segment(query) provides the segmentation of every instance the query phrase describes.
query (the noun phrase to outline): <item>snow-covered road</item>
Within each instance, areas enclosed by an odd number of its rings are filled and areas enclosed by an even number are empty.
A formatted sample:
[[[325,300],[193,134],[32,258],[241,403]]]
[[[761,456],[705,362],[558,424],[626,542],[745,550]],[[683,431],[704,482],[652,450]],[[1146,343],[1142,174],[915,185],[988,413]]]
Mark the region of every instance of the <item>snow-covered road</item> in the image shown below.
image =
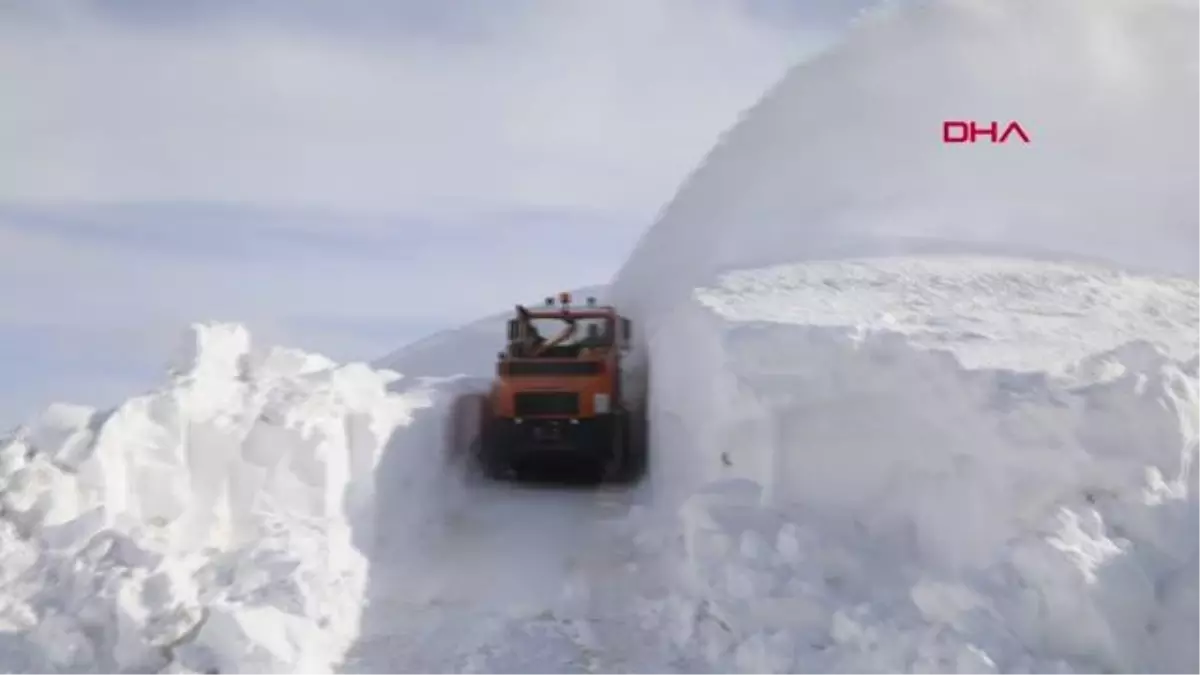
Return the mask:
[[[351,655],[352,668],[366,672],[488,671],[493,672],[576,672],[595,668],[597,659],[614,652],[589,644],[590,591],[621,592],[620,587],[606,588],[602,582],[607,567],[619,567],[620,560],[609,560],[616,551],[605,545],[606,525],[629,511],[624,495],[604,492],[482,486],[473,489],[468,501],[451,506],[433,522],[424,523],[419,533],[399,531],[381,534],[372,567],[361,645]],[[387,520],[387,503],[381,502],[381,527]]]
[[[597,614],[603,607],[628,606],[638,598],[626,584],[604,584],[605,578],[619,576],[628,554],[613,545],[620,541],[621,525],[645,494],[641,489],[543,485],[503,485],[486,481],[448,452],[452,430],[450,411],[455,395],[479,387],[479,381],[455,378],[424,380],[412,386],[434,404],[416,411],[411,424],[388,445],[376,474],[376,509],[369,542],[371,568],[363,614],[361,642],[347,655],[343,670],[354,672],[484,671],[489,672],[575,672],[615,668],[623,649],[604,648],[596,642],[611,631],[597,629]],[[607,628],[621,628],[624,612]]]
[[[1096,667],[1124,669],[1191,662],[1180,635],[1196,625],[1195,603],[1172,604],[1189,586],[1196,561],[1195,510],[1197,286],[1194,282],[1131,276],[1100,268],[990,258],[934,257],[801,264],[728,274],[661,325],[650,347],[655,365],[655,465],[646,483],[628,493],[496,488],[448,470],[423,504],[423,527],[379,534],[362,640],[349,667],[407,671],[770,670],[866,668],[1003,670]],[[378,523],[395,522],[405,505],[381,497]],[[378,473],[401,485],[405,472],[387,471]],[[1091,576],[1108,564],[1109,577]]]

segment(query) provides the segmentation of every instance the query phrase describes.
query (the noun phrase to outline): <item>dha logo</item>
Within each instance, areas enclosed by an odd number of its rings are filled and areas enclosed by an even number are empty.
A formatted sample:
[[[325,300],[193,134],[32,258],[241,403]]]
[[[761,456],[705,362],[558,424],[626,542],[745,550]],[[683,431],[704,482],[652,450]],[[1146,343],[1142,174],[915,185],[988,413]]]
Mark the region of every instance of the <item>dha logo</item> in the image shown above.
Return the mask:
[[[976,143],[979,137],[987,137],[992,144],[1003,144],[1009,141],[1010,137],[1015,134],[1023,143],[1027,144],[1031,142],[1029,136],[1017,121],[1009,121],[1001,133],[999,123],[995,121],[982,125],[974,121],[949,120],[943,122],[943,143]]]

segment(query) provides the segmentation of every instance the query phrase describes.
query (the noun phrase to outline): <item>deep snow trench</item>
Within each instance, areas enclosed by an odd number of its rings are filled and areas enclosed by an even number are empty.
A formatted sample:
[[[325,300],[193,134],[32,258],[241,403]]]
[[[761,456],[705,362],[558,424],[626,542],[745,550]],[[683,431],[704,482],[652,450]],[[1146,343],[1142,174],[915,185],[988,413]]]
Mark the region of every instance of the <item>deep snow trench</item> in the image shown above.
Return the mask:
[[[648,481],[630,491],[536,489],[481,483],[444,448],[454,393],[480,385],[473,377],[410,378],[288,350],[252,348],[245,330],[229,325],[197,326],[167,386],[108,412],[57,405],[0,446],[1,632],[7,666],[15,670],[426,671],[1095,671],[1196,670],[1197,617],[1197,284],[1085,267],[1004,259],[933,257],[796,264],[727,274],[673,311],[652,340],[654,457]]]
[[[1197,283],[1081,264],[1082,258],[1188,277],[1196,270],[1196,6],[1167,0],[943,0],[870,17],[842,46],[789,74],[717,147],[652,227],[604,295],[633,315],[651,371],[653,452],[648,480],[633,490],[537,490],[482,484],[445,447],[456,393],[481,386],[504,330],[493,318],[422,341],[375,365],[339,364],[294,350],[256,347],[237,325],[197,325],[164,386],[110,411],[55,405],[0,444],[0,667],[14,670],[365,671],[1198,671],[1197,651]],[[942,119],[956,115],[1019,118],[1035,135],[1031,146],[948,148],[937,141]]]
[[[377,532],[361,643],[350,653],[349,670],[550,672],[619,671],[1134,670],[1195,668],[1197,533],[1197,286],[1194,282],[1133,276],[1106,269],[1005,259],[934,257],[801,264],[729,274],[674,310],[652,340],[654,457],[649,479],[634,491],[555,491],[483,485],[431,464],[413,479],[414,453],[427,453],[447,431],[444,414],[432,407],[404,454],[381,464]],[[487,320],[439,345],[446,353],[479,339]],[[403,515],[416,487],[423,491],[418,528]],[[441,384],[443,402],[474,380]],[[403,349],[389,363],[406,361]]]

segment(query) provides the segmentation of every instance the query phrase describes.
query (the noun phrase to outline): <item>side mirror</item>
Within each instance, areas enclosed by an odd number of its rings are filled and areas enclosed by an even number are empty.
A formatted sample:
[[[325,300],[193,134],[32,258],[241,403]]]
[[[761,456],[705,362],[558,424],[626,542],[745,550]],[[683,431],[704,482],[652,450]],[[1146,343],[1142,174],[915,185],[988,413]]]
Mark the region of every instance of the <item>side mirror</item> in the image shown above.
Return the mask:
[[[631,321],[627,318],[621,318],[621,337],[623,342],[627,344],[631,341],[632,333]]]
[[[508,321],[507,328],[507,332],[508,340],[515,341],[520,338],[520,326],[518,320],[514,319]]]

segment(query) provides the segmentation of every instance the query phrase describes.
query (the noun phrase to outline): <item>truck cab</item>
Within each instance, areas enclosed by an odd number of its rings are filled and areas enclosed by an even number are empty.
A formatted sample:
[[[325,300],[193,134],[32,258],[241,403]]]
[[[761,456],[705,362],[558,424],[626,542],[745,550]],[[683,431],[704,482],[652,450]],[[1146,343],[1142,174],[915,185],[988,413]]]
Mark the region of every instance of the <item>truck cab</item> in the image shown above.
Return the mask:
[[[572,305],[570,295],[565,293],[538,308],[516,307],[515,316],[507,322],[507,348],[498,354],[495,378],[489,393],[482,447],[484,464],[491,474],[528,461],[547,458],[611,468],[627,462],[630,424],[627,405],[622,395],[622,359],[630,347],[631,322],[611,306],[597,304],[593,297],[580,307]]]

